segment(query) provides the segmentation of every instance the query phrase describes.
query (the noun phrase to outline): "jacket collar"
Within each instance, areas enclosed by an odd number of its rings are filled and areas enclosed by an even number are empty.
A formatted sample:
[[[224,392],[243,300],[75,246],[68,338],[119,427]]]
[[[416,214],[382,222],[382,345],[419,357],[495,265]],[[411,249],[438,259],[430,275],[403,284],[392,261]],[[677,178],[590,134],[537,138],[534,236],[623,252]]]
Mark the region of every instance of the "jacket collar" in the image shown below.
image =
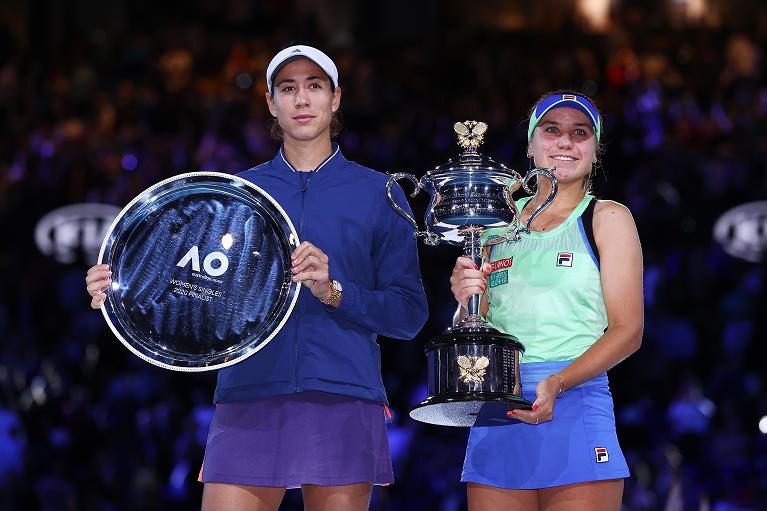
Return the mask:
[[[331,162],[331,161],[343,159],[339,145],[332,141],[331,148],[331,154],[316,167],[312,172],[317,172]],[[280,147],[277,155],[272,162],[278,167],[285,167],[293,172],[298,172],[292,164],[287,159],[284,154],[284,145]]]

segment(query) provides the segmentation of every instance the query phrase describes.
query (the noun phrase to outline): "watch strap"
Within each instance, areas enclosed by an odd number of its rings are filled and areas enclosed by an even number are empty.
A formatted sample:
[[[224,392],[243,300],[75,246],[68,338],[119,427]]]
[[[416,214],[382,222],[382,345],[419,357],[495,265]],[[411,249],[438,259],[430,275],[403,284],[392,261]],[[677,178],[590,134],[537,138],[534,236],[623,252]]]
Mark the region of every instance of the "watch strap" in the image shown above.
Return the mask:
[[[321,302],[326,305],[331,305],[337,301],[341,296],[342,292],[339,286],[334,285],[335,281],[329,281],[329,285],[331,293],[327,299],[320,299]]]

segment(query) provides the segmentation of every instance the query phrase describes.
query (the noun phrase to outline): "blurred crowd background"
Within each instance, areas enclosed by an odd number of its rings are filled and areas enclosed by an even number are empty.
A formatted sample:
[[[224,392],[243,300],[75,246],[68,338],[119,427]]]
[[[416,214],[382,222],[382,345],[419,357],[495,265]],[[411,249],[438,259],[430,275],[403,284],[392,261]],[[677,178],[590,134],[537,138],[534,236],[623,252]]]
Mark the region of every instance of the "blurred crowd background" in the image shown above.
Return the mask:
[[[644,248],[646,327],[642,349],[610,372],[619,435],[633,474],[625,489],[624,510],[767,510],[767,366],[762,345],[767,333],[765,262],[732,257],[712,237],[713,224],[727,209],[767,198],[767,90],[764,48],[767,41],[767,5],[757,0],[649,0],[425,1],[193,0],[184,3],[10,0],[0,5],[0,442],[0,510],[183,510],[199,508],[202,485],[196,482],[210,418],[215,375],[174,373],[149,365],[128,352],[112,335],[100,313],[90,309],[83,279],[101,240],[76,239],[81,249],[67,260],[43,253],[34,242],[35,225],[50,211],[76,203],[101,203],[122,207],[143,189],[173,174],[197,170],[240,171],[272,158],[278,146],[269,136],[269,116],[264,104],[264,69],[273,52],[292,42],[313,42],[333,56],[341,72],[343,131],[338,140],[346,157],[382,171],[423,173],[458,153],[451,127],[456,120],[478,119],[490,125],[483,151],[524,173],[527,111],[535,99],[548,90],[571,88],[592,96],[604,114],[606,146],[594,193],[627,204],[636,219]],[[422,272],[432,311],[428,324],[412,343],[381,339],[384,376],[395,417],[389,427],[397,484],[375,490],[371,510],[465,510],[465,489],[459,481],[467,430],[420,425],[408,417],[409,409],[426,396],[424,343],[447,327],[454,307],[447,280],[458,249],[421,246]],[[301,510],[300,493],[290,491],[281,509]],[[423,214],[425,196],[411,201],[418,216]],[[755,231],[764,241],[766,221]]]

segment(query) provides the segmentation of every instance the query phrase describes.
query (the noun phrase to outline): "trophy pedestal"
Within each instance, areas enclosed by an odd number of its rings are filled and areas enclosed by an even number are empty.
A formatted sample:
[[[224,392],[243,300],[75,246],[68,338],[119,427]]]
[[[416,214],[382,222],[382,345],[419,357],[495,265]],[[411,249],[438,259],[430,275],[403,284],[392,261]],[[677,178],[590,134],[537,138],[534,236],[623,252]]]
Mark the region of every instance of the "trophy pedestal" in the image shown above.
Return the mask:
[[[531,409],[532,404],[521,396],[521,388],[519,384],[519,354],[525,350],[516,337],[500,332],[475,316],[471,316],[459,325],[432,339],[425,348],[428,362],[428,398],[410,412],[411,419],[437,425],[461,427],[505,425],[515,421],[505,415],[511,409]]]

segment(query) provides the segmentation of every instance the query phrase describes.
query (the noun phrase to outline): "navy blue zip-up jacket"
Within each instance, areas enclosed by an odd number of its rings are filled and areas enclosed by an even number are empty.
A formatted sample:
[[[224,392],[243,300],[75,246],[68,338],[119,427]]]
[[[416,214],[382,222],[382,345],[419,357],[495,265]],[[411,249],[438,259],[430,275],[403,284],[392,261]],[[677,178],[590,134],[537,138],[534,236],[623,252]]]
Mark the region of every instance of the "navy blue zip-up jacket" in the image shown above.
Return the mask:
[[[426,321],[428,309],[420,274],[416,243],[411,224],[398,215],[387,199],[386,188],[387,176],[345,159],[335,143],[332,154],[311,173],[296,172],[285,158],[281,149],[273,160],[243,172],[238,175],[262,188],[276,200],[287,213],[298,232],[299,240],[311,242],[329,256],[329,278],[338,280],[343,286],[342,299],[337,309],[323,305],[307,288],[301,289],[297,303],[290,317],[276,336],[259,352],[239,363],[219,370],[214,402],[233,402],[312,390],[351,396],[379,402],[387,402],[381,374],[380,350],[376,341],[377,335],[403,339],[413,339]],[[411,212],[403,192],[397,185],[394,195],[399,205]]]

